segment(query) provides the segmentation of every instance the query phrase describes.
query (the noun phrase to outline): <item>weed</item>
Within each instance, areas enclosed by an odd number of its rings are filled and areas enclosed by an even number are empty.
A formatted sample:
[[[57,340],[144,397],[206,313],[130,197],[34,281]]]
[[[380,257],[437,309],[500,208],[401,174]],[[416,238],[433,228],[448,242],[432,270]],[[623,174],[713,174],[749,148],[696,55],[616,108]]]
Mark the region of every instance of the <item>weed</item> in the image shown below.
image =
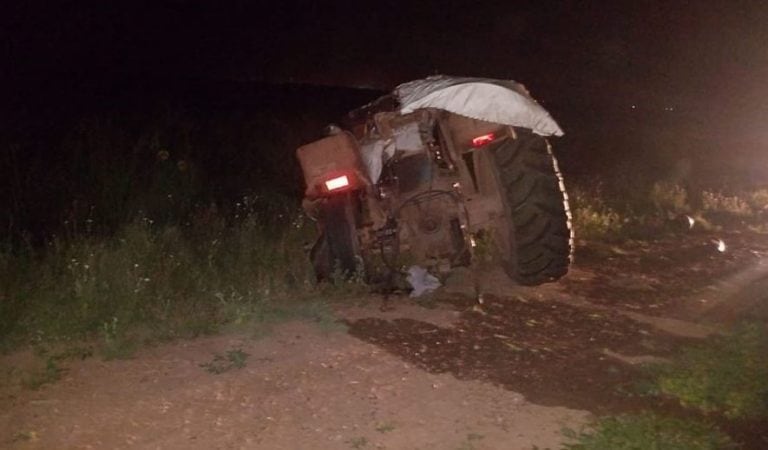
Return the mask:
[[[728,335],[709,339],[703,344],[684,349],[679,357],[672,363],[651,368],[654,379],[652,392],[677,398],[682,405],[699,409],[705,412],[719,411],[731,418],[768,418],[768,335],[763,326],[756,324],[743,325]]]
[[[361,437],[356,437],[351,439],[347,442],[350,444],[351,448],[359,450],[367,446],[368,444],[368,440],[366,437],[360,436]]]
[[[632,415],[611,416],[600,419],[587,430],[577,431],[570,429],[563,429],[564,436],[572,442],[564,444],[564,449],[573,450],[655,450],[659,449],[672,450],[724,450],[738,447],[727,435],[704,423],[661,416],[651,413],[642,413]]]
[[[381,433],[385,433],[393,431],[395,429],[395,425],[393,423],[389,422],[381,422],[376,425],[375,430]]]
[[[12,440],[13,443],[20,442],[34,442],[38,440],[37,432],[33,431],[22,431],[17,433],[16,433]]]
[[[290,300],[286,299],[283,303],[277,303],[265,302],[259,305],[254,312],[251,322],[254,337],[262,337],[269,334],[274,324],[292,320],[300,320],[315,324],[322,332],[346,331],[346,326],[335,317],[327,302],[316,300]]]
[[[605,204],[599,191],[590,191],[576,188],[570,189],[570,194],[573,218],[573,226],[579,238],[588,239],[599,239],[609,237],[615,237],[619,235],[628,219],[622,216],[615,210]]]
[[[323,283],[319,286],[321,294],[326,297],[338,299],[346,299],[356,297],[368,293],[369,289],[365,281],[365,270],[360,259],[356,263],[356,268],[353,273],[349,273],[343,270],[339,264],[334,264],[334,270],[329,274],[329,283]]]
[[[123,359],[127,359],[131,357],[136,349],[135,344],[122,333],[118,326],[118,317],[112,317],[112,320],[104,322],[101,329],[103,338],[103,345],[101,349],[102,357],[106,360]]]
[[[58,365],[57,358],[53,356],[49,356],[46,360],[45,367],[41,370],[32,373],[26,376],[22,381],[22,385],[27,389],[36,390],[47,384],[53,383],[59,380],[65,369]]]
[[[207,363],[200,364],[200,367],[205,368],[209,373],[216,374],[220,374],[235,369],[242,369],[246,364],[246,360],[250,355],[240,349],[228,350],[225,355],[215,354],[213,360]]]
[[[650,196],[651,201],[658,212],[668,217],[673,217],[690,212],[690,207],[688,201],[688,196],[686,190],[681,186],[677,184],[664,181],[659,181],[654,184],[651,189]]]
[[[484,436],[480,434],[472,432],[467,434],[465,439],[458,448],[458,450],[473,450],[476,448],[475,444],[480,440],[484,439]]]
[[[748,193],[746,202],[747,201],[753,210],[758,211],[763,211],[768,210],[768,189],[763,188],[761,189],[757,189],[753,191]]]
[[[83,360],[93,356],[93,348],[89,346],[76,345],[67,348],[56,354],[56,358],[60,360],[74,359],[77,360]]]

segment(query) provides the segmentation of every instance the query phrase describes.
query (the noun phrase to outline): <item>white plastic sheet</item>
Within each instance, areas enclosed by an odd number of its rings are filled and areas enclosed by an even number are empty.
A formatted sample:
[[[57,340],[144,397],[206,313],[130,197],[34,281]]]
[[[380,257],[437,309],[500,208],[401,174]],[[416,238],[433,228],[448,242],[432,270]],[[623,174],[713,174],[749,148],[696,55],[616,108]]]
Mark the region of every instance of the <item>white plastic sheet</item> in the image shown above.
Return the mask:
[[[531,129],[534,133],[545,136],[563,136],[563,131],[546,110],[534,100],[522,85],[510,80],[498,80],[478,78],[462,78],[442,76],[435,76],[420,80],[417,80],[402,84],[394,90],[401,103],[400,113],[406,114],[427,107],[441,109],[471,118]]]
[[[405,280],[411,285],[413,289],[409,297],[418,297],[424,294],[435,290],[441,286],[440,281],[434,276],[429,273],[425,268],[415,265],[408,268],[408,275]]]
[[[378,140],[366,141],[361,144],[361,158],[371,182],[377,183],[381,175],[384,161],[394,155],[395,147],[395,143],[390,139],[384,140],[379,138]]]

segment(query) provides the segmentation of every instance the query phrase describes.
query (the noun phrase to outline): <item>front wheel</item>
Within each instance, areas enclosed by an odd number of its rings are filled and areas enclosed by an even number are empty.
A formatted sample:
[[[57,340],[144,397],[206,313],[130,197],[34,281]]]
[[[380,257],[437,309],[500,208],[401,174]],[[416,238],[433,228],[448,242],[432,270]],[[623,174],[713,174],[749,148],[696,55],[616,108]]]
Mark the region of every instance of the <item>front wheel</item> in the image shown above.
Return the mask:
[[[568,199],[557,162],[546,139],[527,130],[516,129],[517,138],[505,140],[492,150],[499,183],[502,189],[501,196],[510,219],[509,239],[510,247],[504,256],[504,268],[509,276],[524,285],[536,285],[557,280],[567,273],[572,257],[573,239]]]

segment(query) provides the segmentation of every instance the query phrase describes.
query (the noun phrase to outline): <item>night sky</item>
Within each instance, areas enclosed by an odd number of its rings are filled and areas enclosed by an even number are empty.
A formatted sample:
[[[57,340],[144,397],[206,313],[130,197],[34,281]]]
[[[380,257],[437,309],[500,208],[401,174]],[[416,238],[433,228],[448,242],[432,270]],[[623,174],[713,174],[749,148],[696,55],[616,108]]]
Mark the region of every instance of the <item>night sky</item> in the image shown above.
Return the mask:
[[[713,108],[715,104],[746,111],[764,110],[768,94],[765,82],[768,77],[768,9],[761,1],[670,1],[450,2],[446,1],[358,2],[356,7],[343,6],[348,2],[210,2],[180,0],[145,2],[87,2],[81,1],[21,2],[4,8],[0,24],[1,71],[13,81],[32,85],[68,76],[97,81],[150,76],[303,83],[386,89],[399,82],[435,73],[512,78],[524,82],[545,101],[566,98],[574,102],[597,99],[601,102],[671,104],[694,108]]]
[[[572,1],[486,2],[412,1],[342,2],[157,0],[153,1],[21,1],[5,3],[0,14],[0,142],[15,153],[0,160],[0,179],[13,172],[17,187],[0,184],[6,198],[29,197],[14,206],[17,215],[36,204],[42,214],[76,194],[79,185],[71,181],[76,158],[94,158],[87,153],[66,156],[64,147],[87,119],[110,123],[124,148],[120,151],[129,156],[136,136],[161,124],[151,122],[160,110],[192,122],[195,136],[165,129],[167,146],[181,139],[192,148],[186,156],[201,162],[217,189],[236,194],[255,179],[270,180],[268,172],[345,110],[357,107],[400,83],[438,73],[511,79],[522,82],[558,121],[567,134],[555,144],[567,175],[592,176],[595,171],[614,173],[617,167],[640,167],[658,177],[673,175],[678,162],[707,162],[709,173],[717,175],[725,163],[741,166],[753,180],[768,180],[768,25],[768,4],[763,1]],[[278,149],[274,164],[241,149],[236,137],[243,138],[258,123]],[[43,185],[34,181],[54,171],[60,181]],[[276,173],[271,175],[296,189],[300,182]],[[81,170],[84,182],[94,177]],[[265,172],[254,178],[254,167]]]

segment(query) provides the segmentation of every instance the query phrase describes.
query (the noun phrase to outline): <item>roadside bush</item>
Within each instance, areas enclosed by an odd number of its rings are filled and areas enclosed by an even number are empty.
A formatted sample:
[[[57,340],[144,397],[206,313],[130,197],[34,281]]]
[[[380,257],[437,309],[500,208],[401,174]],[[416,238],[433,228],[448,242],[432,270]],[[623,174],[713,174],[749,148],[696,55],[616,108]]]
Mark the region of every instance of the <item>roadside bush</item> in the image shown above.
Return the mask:
[[[569,190],[569,196],[573,219],[573,225],[577,238],[590,240],[614,237],[619,236],[627,219],[606,204],[599,188],[590,191],[576,187]]]
[[[583,182],[569,188],[574,228],[577,238],[589,240],[619,241],[629,239],[644,239],[657,237],[661,234],[676,233],[690,230],[688,220],[695,219],[696,231],[746,227],[755,232],[766,233],[765,216],[768,209],[768,189],[746,189],[733,194],[711,189],[693,191],[671,181],[661,180],[634,190],[629,190],[621,186],[614,186],[616,179],[611,184],[595,183],[586,187]],[[697,199],[697,207],[693,208],[690,196]]]
[[[744,217],[752,215],[753,211],[748,201],[743,199],[737,195],[728,195],[721,192],[709,191],[704,191],[702,195],[703,205],[703,209],[708,212],[729,214],[736,216]]]
[[[747,201],[753,210],[759,212],[763,212],[768,210],[768,189],[763,188],[752,191],[748,196]]]
[[[690,212],[687,193],[683,187],[677,184],[664,181],[659,181],[653,184],[650,194],[651,200],[657,212],[669,218],[672,218],[678,215]]]

